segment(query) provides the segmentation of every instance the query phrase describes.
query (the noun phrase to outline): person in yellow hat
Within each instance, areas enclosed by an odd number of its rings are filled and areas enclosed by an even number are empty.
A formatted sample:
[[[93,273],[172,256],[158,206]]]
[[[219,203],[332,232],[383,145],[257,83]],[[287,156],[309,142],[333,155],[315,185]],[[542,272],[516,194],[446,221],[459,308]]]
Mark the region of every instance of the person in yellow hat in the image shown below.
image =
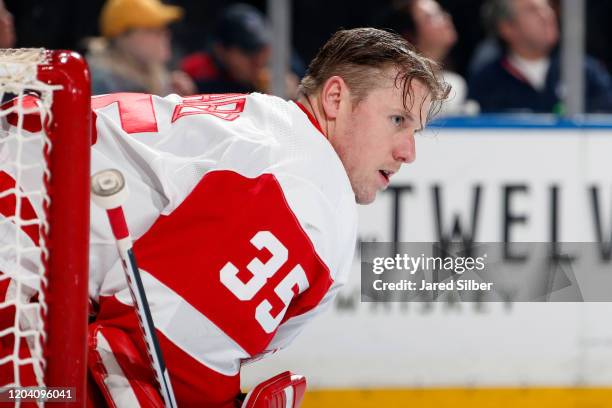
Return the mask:
[[[161,95],[176,93],[183,95],[194,93],[195,87],[190,78],[181,71],[170,72],[166,66],[171,57],[170,33],[167,26],[180,19],[183,13],[182,8],[163,4],[158,0],[107,0],[102,9],[99,22],[100,30],[103,38],[90,42],[87,58],[91,70],[93,94],[102,94],[116,92],[140,92]]]

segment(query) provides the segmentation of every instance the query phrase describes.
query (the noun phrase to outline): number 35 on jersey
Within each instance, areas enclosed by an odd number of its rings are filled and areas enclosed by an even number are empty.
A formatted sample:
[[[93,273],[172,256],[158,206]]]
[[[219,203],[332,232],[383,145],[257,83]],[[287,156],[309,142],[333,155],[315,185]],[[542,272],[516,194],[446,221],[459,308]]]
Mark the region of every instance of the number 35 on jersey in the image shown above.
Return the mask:
[[[237,298],[243,301],[249,301],[261,290],[265,288],[269,278],[275,275],[288,261],[288,250],[270,231],[258,231],[249,242],[259,250],[266,249],[270,252],[271,256],[265,263],[258,258],[253,258],[246,268],[252,275],[245,283],[238,277],[239,269],[229,261],[220,271],[220,280]],[[310,286],[306,274],[300,265],[296,264],[291,270],[273,289],[273,293],[283,302],[284,306],[282,310],[273,317],[272,312],[272,304],[268,299],[264,299],[257,305],[254,317],[266,333],[272,333],[280,323],[287,310],[292,299],[303,292]]]

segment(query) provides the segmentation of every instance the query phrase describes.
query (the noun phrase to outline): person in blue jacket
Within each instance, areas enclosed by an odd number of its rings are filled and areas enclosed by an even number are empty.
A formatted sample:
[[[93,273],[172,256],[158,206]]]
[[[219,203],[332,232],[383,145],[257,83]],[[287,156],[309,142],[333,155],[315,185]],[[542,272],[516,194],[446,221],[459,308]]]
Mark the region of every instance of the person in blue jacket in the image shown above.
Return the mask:
[[[560,58],[557,48],[559,37],[559,30],[556,14],[547,0],[490,0],[484,7],[484,16],[489,28],[495,32],[504,47],[503,55],[487,65],[472,75],[469,81],[469,97],[480,104],[481,112],[520,112],[559,113],[563,111],[562,101],[564,89],[561,79]],[[594,59],[587,56],[584,64],[585,86],[585,108],[587,112],[612,112],[612,79],[604,67]]]

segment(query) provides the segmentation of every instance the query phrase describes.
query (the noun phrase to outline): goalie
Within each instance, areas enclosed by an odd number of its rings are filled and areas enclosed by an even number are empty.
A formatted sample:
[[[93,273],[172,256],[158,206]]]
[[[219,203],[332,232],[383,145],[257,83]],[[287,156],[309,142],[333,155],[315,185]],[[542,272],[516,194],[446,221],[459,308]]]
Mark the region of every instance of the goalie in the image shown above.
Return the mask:
[[[95,127],[92,143],[92,173],[111,167],[120,170],[132,192],[124,208],[161,349],[179,406],[234,407],[240,394],[240,366],[287,346],[310,320],[327,308],[347,278],[353,258],[357,224],[356,203],[370,204],[403,164],[415,160],[414,136],[449,93],[435,63],[417,54],[402,37],[376,29],[362,28],[337,32],[318,52],[301,83],[299,101],[291,102],[263,94],[234,94],[161,97],[143,94],[109,94],[92,98]],[[93,311],[88,340],[91,405],[163,407],[149,362],[113,235],[103,210],[92,206],[89,292]],[[285,373],[257,387],[258,392],[247,397],[246,407],[277,395],[292,395],[299,402],[305,386],[303,380]]]

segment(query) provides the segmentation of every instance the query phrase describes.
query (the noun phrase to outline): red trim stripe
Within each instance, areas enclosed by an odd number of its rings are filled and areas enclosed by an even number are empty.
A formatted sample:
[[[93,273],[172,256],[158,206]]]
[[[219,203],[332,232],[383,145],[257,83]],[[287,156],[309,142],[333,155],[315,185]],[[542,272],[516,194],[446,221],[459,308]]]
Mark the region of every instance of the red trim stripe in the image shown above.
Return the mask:
[[[326,135],[322,129],[320,124],[317,119],[313,115],[304,105],[297,101],[293,102],[305,113],[310,121],[321,134],[327,139]]]

